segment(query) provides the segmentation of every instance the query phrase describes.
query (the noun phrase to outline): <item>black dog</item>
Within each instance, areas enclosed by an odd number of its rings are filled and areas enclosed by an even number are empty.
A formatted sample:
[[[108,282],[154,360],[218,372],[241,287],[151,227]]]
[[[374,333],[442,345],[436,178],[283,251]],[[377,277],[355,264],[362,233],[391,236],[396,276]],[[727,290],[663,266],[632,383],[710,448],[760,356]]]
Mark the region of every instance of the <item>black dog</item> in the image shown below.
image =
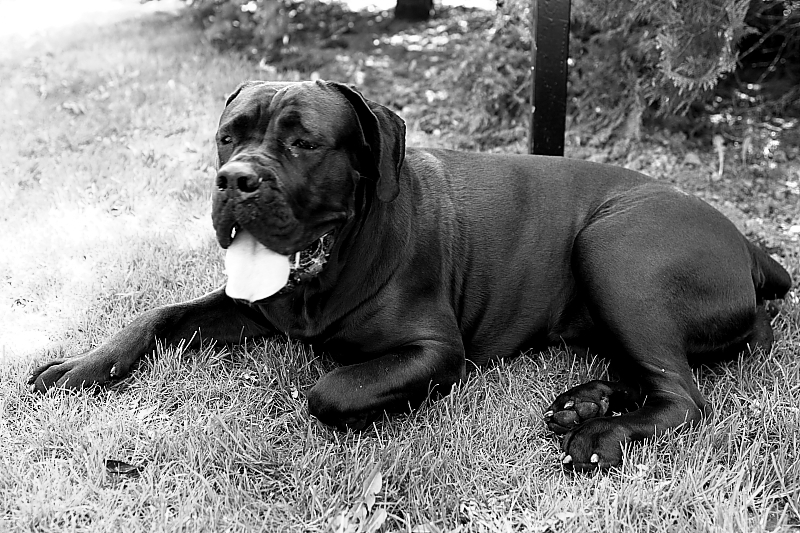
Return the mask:
[[[28,381],[35,390],[101,384],[124,376],[143,355],[153,352],[157,339],[171,344],[200,335],[228,342],[283,333],[316,344],[344,365],[323,377],[307,394],[309,412],[325,423],[360,429],[385,411],[402,411],[420,403],[431,391],[445,393],[467,374],[467,360],[480,365],[492,359],[517,355],[521,349],[566,344],[591,347],[610,357],[620,382],[591,381],[559,396],[544,416],[550,430],[563,434],[564,463],[580,469],[619,464],[622,443],[647,437],[700,419],[706,403],[693,380],[689,363],[738,353],[750,346],[769,350],[774,339],[763,301],[782,297],[792,284],[788,273],[760,249],[748,242],[724,216],[698,199],[632,171],[564,158],[405,149],[405,125],[398,116],[342,84],[323,82],[289,83],[250,82],[240,86],[227,102],[217,136],[219,163],[212,218],[220,246],[228,249],[228,286],[199,299],[152,310],[86,355],[38,367]]]

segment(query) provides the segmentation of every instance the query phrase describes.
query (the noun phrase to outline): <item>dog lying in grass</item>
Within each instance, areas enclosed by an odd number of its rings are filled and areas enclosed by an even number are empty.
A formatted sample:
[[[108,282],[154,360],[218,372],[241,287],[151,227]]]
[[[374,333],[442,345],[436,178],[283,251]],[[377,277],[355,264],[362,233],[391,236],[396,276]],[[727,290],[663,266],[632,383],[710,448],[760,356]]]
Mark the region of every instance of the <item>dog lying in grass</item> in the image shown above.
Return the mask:
[[[307,392],[309,414],[330,425],[360,429],[385,412],[405,411],[465,378],[469,361],[477,365],[548,345],[588,346],[609,358],[619,381],[590,381],[559,395],[545,413],[546,426],[563,437],[564,465],[582,471],[620,464],[623,443],[647,438],[701,419],[706,403],[693,378],[690,365],[756,348],[769,351],[774,338],[764,302],[784,296],[792,283],[786,270],[749,241],[722,214],[698,199],[626,169],[558,157],[488,154],[405,148],[405,124],[396,114],[344,84],[320,81],[299,83],[248,82],[229,97],[216,135],[219,161],[212,215],[218,243],[226,250],[227,286],[198,299],[148,311],[96,349],[79,357],[46,363],[28,378],[33,390],[86,387],[120,379],[160,341],[171,344],[203,337],[226,342],[283,334],[315,344],[342,363]]]

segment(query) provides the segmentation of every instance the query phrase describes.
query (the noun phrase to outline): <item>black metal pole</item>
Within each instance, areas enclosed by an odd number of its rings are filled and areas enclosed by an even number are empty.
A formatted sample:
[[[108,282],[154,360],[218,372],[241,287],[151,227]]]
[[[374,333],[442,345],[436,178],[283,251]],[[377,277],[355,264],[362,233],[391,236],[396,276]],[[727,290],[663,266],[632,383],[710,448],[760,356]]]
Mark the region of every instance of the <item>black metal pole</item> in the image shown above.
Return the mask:
[[[534,154],[563,156],[567,97],[567,66],[569,47],[569,36],[571,0],[532,0],[532,91],[531,95],[532,107],[529,140],[529,153]]]

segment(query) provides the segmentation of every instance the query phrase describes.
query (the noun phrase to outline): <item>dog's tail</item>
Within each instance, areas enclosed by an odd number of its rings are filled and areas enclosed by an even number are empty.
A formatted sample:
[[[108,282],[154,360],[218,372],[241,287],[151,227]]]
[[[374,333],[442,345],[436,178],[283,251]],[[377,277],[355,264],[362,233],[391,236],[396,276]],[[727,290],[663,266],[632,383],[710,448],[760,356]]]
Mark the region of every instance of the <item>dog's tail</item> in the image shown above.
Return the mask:
[[[768,255],[764,250],[747,240],[747,244],[752,258],[752,263],[751,272],[755,287],[757,296],[759,300],[769,300],[781,298],[786,294],[791,287],[792,281],[788,272],[777,262]]]

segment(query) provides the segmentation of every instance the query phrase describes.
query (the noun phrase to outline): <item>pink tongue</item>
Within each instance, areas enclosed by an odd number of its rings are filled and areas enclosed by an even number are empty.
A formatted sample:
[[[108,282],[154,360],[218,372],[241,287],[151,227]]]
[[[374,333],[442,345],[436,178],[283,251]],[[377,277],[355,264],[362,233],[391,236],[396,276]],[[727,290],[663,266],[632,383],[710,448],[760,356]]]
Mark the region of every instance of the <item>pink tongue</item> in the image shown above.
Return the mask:
[[[228,280],[226,286],[226,294],[232,298],[246,300],[253,302],[266,298],[276,293],[288,283],[290,269],[290,265],[288,256],[281,255],[270,250],[260,243],[248,231],[240,230],[236,234],[226,253],[225,264]]]

